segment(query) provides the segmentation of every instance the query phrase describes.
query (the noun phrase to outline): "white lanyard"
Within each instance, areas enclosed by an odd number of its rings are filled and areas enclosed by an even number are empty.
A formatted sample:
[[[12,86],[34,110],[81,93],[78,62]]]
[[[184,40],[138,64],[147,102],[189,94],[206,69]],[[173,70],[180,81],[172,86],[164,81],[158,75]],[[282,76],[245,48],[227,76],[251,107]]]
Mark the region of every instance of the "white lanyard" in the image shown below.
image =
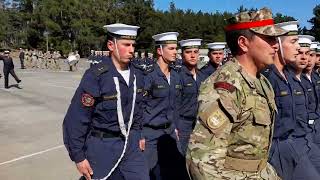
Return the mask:
[[[118,77],[113,77],[116,88],[117,94],[117,109],[118,121],[121,132],[125,137],[125,141],[122,153],[118,160],[114,166],[110,171],[102,180],[105,180],[109,178],[114,171],[118,166],[122,159],[125,153],[129,137],[130,130],[133,122],[133,117],[135,105],[136,97],[136,78],[134,75],[133,90],[133,95],[132,106],[130,114],[130,118],[128,124],[128,128],[126,131],[126,127],[125,125],[122,111],[121,98],[121,93],[120,88],[119,81]]]

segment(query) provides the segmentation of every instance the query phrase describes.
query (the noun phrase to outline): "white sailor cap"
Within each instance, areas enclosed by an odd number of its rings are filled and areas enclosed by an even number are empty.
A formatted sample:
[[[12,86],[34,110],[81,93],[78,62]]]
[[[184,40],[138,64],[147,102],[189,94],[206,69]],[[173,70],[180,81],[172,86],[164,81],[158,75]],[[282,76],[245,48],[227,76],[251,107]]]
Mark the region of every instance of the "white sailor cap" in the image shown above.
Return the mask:
[[[179,34],[178,32],[167,32],[165,33],[157,34],[151,37],[155,40],[156,45],[171,44],[177,44],[177,38]]]
[[[317,49],[319,42],[312,42],[310,46],[310,50],[313,51],[317,51]]]
[[[114,37],[114,38],[123,39],[135,40],[137,35],[137,32],[140,27],[136,26],[129,25],[119,23],[113,24],[102,26],[108,30],[107,35]]]
[[[298,36],[299,38],[298,42],[300,46],[301,47],[310,47],[311,43],[316,39],[312,36],[308,35],[300,35]]]
[[[285,36],[296,35],[298,35],[298,26],[299,22],[297,21],[289,21],[287,22],[286,22],[275,24],[275,26],[283,29],[287,31],[289,32],[283,35]]]
[[[9,50],[5,50],[4,53],[5,54],[9,54],[11,52]]]
[[[197,48],[198,48],[202,45],[201,44],[202,39],[185,39],[187,40],[183,40],[179,41],[180,46],[184,49]]]
[[[213,42],[215,43],[211,43],[207,44],[209,50],[220,51],[225,49],[226,43],[227,42]]]

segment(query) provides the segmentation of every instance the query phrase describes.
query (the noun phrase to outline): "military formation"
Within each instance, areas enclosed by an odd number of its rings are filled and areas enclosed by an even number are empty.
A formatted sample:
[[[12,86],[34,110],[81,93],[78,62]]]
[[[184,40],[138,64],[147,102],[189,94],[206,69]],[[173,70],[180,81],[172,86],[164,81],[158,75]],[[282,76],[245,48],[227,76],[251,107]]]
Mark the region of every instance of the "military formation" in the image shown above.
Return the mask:
[[[32,68],[44,69],[59,70],[61,69],[59,65],[59,63],[61,55],[59,51],[52,51],[54,52],[49,51],[44,53],[40,50],[35,50],[37,49],[31,50],[27,50],[29,49],[24,50],[20,48],[19,58],[20,60],[21,65],[21,69],[25,69],[25,68],[29,69]]]
[[[272,12],[267,7],[256,11],[237,13],[228,20],[225,28],[226,42],[207,43],[209,62],[199,69],[198,65],[200,48],[202,44],[202,39],[187,39],[178,41],[179,32],[164,32],[153,36],[156,52],[156,59],[147,53],[138,58],[134,48],[139,27],[125,24],[106,24],[108,56],[98,55],[94,51],[89,59],[92,63],[91,67],[86,71],[73,97],[63,122],[63,140],[70,157],[83,179],[146,180],[223,180],[261,180],[320,180],[320,174],[320,75],[320,45],[311,35],[298,35],[298,21],[292,21],[275,24],[272,18]],[[177,47],[181,48],[181,58],[177,58]],[[227,47],[231,55],[225,54]]]

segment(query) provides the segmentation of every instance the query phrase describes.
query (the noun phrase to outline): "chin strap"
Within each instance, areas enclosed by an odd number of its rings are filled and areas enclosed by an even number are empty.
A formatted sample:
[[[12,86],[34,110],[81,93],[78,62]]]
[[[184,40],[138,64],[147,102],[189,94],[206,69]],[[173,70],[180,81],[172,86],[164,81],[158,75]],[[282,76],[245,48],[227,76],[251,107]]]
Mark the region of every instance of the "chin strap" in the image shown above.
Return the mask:
[[[279,45],[280,54],[281,56],[281,60],[280,58],[281,63],[285,65],[286,63],[284,59],[283,46],[282,45],[281,38],[279,37],[277,37]]]

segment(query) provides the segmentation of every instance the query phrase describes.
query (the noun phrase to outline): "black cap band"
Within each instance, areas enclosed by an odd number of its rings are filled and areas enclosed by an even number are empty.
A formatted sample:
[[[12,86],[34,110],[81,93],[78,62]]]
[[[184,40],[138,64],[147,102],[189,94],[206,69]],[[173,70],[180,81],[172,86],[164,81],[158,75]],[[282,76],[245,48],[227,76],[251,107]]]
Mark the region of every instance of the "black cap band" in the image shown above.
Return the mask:
[[[195,48],[199,49],[200,46],[194,45],[192,46],[183,46],[182,49],[190,49]]]
[[[299,43],[300,47],[310,47],[310,44],[306,43]]]
[[[107,36],[110,36],[117,39],[121,39],[134,40],[136,39],[136,36],[124,35],[115,34],[110,32],[107,32]]]
[[[177,41],[175,40],[167,40],[163,41],[156,41],[155,44],[157,45],[170,44],[177,44]]]

